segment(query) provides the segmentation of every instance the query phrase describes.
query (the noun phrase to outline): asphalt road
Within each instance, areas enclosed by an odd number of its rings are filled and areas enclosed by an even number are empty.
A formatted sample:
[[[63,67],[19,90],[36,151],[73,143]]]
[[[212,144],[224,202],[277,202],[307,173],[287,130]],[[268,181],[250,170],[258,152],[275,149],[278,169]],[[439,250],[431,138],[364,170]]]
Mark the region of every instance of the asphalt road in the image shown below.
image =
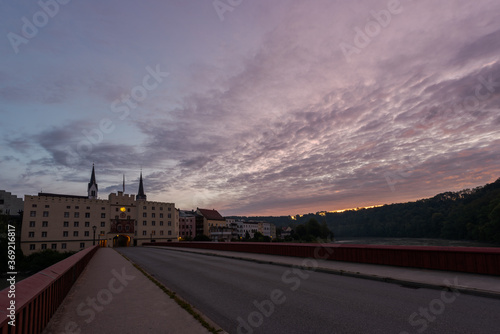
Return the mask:
[[[118,249],[126,256],[139,265],[170,289],[186,300],[229,333],[385,333],[440,333],[473,333],[500,333],[500,300],[437,290],[408,288],[393,284],[286,267],[164,249],[136,247]]]

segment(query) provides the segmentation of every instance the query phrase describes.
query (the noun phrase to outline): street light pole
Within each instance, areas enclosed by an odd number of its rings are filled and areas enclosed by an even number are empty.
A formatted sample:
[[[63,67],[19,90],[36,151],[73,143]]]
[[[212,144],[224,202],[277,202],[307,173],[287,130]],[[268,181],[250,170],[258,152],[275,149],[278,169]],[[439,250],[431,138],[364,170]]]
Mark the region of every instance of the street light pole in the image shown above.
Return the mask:
[[[93,245],[95,245],[95,235],[97,226],[96,228],[95,224],[92,228],[93,230]]]

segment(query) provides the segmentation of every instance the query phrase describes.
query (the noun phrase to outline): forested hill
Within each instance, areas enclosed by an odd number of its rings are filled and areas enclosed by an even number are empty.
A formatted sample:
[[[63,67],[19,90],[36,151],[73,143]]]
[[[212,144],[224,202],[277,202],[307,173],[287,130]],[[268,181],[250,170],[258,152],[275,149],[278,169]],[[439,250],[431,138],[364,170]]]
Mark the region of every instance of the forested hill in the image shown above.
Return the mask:
[[[500,178],[496,182],[473,189],[468,189],[457,192],[446,192],[427,199],[405,203],[386,205],[376,208],[347,211],[340,213],[326,213],[326,215],[312,214],[297,216],[295,221],[290,216],[274,217],[239,217],[242,218],[274,222],[278,227],[287,226],[306,222],[311,218],[316,218],[320,223],[326,221],[330,229],[334,232],[336,237],[402,237],[425,238],[439,238],[461,240],[473,240],[500,243]]]

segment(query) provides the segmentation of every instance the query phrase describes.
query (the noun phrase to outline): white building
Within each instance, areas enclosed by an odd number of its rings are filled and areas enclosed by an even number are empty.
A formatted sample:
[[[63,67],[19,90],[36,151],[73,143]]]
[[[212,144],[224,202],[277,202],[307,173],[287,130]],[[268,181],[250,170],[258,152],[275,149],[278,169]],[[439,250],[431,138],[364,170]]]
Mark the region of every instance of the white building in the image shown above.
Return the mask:
[[[238,221],[234,223],[237,225],[237,232],[240,238],[245,238],[247,233],[249,234],[250,238],[253,238],[255,233],[258,232],[258,223],[254,222],[253,222]]]

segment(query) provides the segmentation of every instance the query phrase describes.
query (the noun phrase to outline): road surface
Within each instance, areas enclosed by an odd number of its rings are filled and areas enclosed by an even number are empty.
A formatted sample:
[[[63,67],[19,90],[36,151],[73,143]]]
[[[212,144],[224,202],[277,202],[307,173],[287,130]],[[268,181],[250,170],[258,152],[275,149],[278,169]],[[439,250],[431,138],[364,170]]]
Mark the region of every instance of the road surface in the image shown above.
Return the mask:
[[[458,292],[403,287],[399,285],[300,269],[165,249],[136,247],[119,249],[123,254],[143,268],[170,289],[186,300],[229,333],[343,333],[396,333],[400,334],[413,333],[455,333],[498,333],[500,321],[500,300],[496,299],[462,294]],[[453,282],[453,272],[449,279]]]

